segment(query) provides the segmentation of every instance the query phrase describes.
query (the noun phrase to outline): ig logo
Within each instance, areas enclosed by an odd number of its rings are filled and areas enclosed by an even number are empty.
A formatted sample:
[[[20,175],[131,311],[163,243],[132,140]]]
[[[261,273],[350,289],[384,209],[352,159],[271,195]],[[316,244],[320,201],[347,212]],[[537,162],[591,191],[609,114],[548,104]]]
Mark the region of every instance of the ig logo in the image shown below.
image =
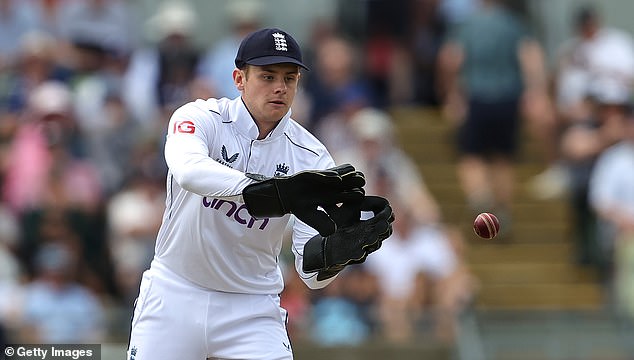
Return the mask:
[[[176,121],[174,124],[173,129],[173,133],[182,133],[193,134],[195,131],[195,127],[192,121]]]

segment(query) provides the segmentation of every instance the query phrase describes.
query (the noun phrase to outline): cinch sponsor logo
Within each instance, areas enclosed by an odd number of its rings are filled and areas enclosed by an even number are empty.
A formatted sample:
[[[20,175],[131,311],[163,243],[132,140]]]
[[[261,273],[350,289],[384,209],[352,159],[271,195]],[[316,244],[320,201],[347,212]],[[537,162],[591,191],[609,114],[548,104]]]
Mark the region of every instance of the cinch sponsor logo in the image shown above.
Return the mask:
[[[225,215],[230,218],[232,218],[239,223],[246,226],[248,229],[253,228],[256,222],[260,222],[258,229],[264,230],[270,220],[268,218],[258,219],[253,218],[248,212],[246,205],[242,204],[239,208],[236,202],[212,198],[211,200],[207,197],[203,197],[202,203],[204,207],[220,210],[221,208],[226,211]]]

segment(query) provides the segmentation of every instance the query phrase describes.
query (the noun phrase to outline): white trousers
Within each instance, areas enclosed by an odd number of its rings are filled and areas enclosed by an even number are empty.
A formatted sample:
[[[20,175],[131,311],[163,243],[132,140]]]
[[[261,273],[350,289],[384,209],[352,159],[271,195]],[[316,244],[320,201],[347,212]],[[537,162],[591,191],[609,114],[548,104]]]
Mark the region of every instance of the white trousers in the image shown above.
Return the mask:
[[[134,311],[127,360],[199,360],[212,359],[235,360],[293,360],[292,350],[286,329],[287,312],[280,306],[279,295],[258,295],[227,293],[207,290],[191,283],[165,268],[155,267],[154,263],[152,268],[144,273]]]

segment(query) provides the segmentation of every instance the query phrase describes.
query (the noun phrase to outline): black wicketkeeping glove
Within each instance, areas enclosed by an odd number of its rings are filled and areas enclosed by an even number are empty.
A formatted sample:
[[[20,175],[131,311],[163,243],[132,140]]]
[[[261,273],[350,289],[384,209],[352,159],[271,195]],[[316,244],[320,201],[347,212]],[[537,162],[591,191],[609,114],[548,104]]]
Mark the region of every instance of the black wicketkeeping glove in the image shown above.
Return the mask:
[[[339,228],[331,235],[325,237],[317,235],[309,240],[304,247],[303,271],[307,273],[318,272],[317,280],[323,280],[334,276],[347,265],[364,262],[368,255],[378,249],[383,241],[392,234],[392,223],[394,219],[394,215],[388,201],[384,198],[376,196],[366,196],[358,208],[363,211],[371,211],[375,214],[371,219],[353,221],[351,225]],[[343,214],[345,221],[349,221],[355,211],[352,207],[330,216],[340,220],[339,215]]]
[[[290,176],[268,178],[260,175],[252,174],[246,174],[251,178],[258,181],[245,187],[243,191],[243,198],[248,211],[254,218],[275,217],[280,217],[286,214],[293,214],[299,219],[315,229],[323,236],[327,236],[337,231],[337,224],[327,213],[319,209],[350,201],[360,201],[364,195],[362,188],[365,184],[365,177],[351,165],[347,164],[324,170],[315,170],[303,171]]]

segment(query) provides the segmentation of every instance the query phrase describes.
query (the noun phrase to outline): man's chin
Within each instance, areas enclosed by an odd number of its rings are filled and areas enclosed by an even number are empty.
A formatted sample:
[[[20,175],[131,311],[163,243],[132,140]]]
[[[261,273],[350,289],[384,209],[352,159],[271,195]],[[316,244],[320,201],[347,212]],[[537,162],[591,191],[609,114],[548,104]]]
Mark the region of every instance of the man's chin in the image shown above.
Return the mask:
[[[285,106],[273,106],[272,108],[271,106],[270,116],[273,118],[280,119],[288,112],[288,108]]]

